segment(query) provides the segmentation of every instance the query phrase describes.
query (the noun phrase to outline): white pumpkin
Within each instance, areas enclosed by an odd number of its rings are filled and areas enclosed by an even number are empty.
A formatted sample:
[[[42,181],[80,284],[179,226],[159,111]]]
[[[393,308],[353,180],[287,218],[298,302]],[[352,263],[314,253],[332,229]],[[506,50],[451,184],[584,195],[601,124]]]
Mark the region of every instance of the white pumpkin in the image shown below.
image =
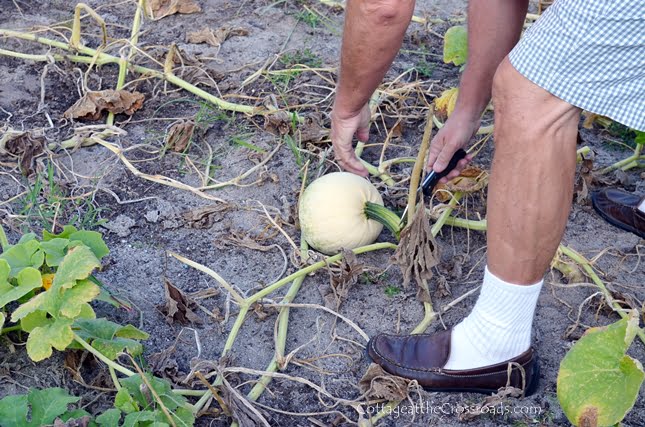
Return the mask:
[[[367,217],[365,211],[366,203],[370,202],[383,206],[383,200],[376,188],[364,178],[348,172],[336,172],[322,176],[310,184],[305,190],[300,199],[299,208],[299,219],[304,238],[311,247],[325,254],[336,254],[342,249],[352,249],[373,243],[382,231],[383,225],[375,220]]]

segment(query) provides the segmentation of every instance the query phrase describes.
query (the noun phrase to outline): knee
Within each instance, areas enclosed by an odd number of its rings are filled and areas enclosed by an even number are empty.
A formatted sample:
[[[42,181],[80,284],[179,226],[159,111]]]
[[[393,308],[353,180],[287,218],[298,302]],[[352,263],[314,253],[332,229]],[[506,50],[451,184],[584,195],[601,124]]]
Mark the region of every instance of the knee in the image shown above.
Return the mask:
[[[415,2],[414,0],[366,0],[361,2],[361,7],[364,16],[368,18],[372,22],[377,25],[383,25],[385,26],[402,21],[409,21],[411,15],[413,11]]]

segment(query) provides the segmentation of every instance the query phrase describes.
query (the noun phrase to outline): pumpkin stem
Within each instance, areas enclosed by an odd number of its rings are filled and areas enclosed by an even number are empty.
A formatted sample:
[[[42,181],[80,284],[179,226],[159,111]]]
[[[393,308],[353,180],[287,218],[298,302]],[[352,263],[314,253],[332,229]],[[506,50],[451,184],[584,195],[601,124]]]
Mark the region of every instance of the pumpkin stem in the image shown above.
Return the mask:
[[[401,226],[401,218],[395,213],[384,206],[370,202],[366,202],[364,210],[366,216],[370,219],[377,221],[382,224],[399,240],[402,227]]]

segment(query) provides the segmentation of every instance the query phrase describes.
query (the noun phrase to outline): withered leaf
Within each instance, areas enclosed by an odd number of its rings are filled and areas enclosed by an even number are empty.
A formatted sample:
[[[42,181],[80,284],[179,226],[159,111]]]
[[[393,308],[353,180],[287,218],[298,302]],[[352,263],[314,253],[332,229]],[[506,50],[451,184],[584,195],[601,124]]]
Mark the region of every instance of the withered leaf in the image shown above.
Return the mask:
[[[332,309],[339,309],[342,302],[346,300],[349,294],[350,289],[357,283],[359,275],[364,271],[364,265],[358,261],[357,256],[350,250],[342,249],[343,257],[338,267],[330,267],[330,282],[328,286],[320,288],[324,301],[325,306]]]
[[[300,137],[300,141],[303,143],[311,142],[312,143],[317,143],[321,141],[329,135],[329,130],[322,126],[322,117],[318,114],[313,114],[305,117],[304,123],[300,126],[298,130]]]
[[[186,121],[181,121],[172,125],[167,134],[165,140],[165,147],[176,152],[183,152],[188,146],[194,133],[195,127],[195,123],[190,120]]]
[[[117,114],[126,113],[124,114],[131,115],[142,107],[145,98],[143,94],[137,91],[131,92],[122,89],[118,90],[109,89],[101,91],[89,91],[63,114],[65,118],[96,120],[99,119],[104,111],[108,111]]]
[[[149,15],[155,20],[161,19],[161,18],[178,13],[183,14],[189,14],[201,12],[201,7],[193,0],[148,0]]]
[[[71,419],[67,421],[63,421],[59,418],[56,419],[53,424],[54,427],[87,427],[91,420],[91,416],[85,416],[75,419]]]
[[[216,29],[205,27],[200,30],[192,32],[186,33],[186,41],[189,43],[194,43],[196,44],[205,43],[218,48],[227,39],[234,36],[246,36],[250,33],[247,29],[240,27],[224,27]]]
[[[34,171],[34,159],[43,154],[45,145],[43,137],[36,136],[30,132],[18,133],[11,133],[5,140],[4,146],[0,146],[0,155],[5,154],[18,159],[18,163],[21,171],[24,176],[30,176]]]
[[[435,197],[442,202],[447,202],[451,198],[450,193],[458,192],[465,193],[473,193],[482,190],[487,186],[489,176],[488,172],[474,165],[469,165],[461,171],[460,175],[454,178],[445,184],[441,183],[435,187]]]
[[[175,321],[181,324],[198,323],[200,324],[204,322],[194,313],[192,309],[196,304],[179,289],[173,285],[167,278],[164,282],[166,303],[158,307],[161,312],[165,314],[168,323],[172,323]]]
[[[593,160],[589,158],[583,158],[576,180],[574,187],[574,196],[576,204],[585,205],[590,204],[590,198],[589,189],[594,180],[594,176],[592,172],[593,168]]]
[[[212,227],[213,224],[222,220],[224,212],[231,208],[231,205],[224,203],[201,207],[184,212],[181,215],[186,224],[189,228],[204,229]]]
[[[366,372],[360,380],[358,385],[359,389],[362,393],[366,393],[368,398],[373,399],[402,400],[408,397],[408,391],[411,380],[393,375],[385,372],[381,366],[375,363],[371,363]]]
[[[253,406],[250,402],[225,380],[221,389],[221,395],[224,402],[230,412],[231,417],[241,426],[253,427],[258,426],[268,426],[270,425],[266,418],[268,415],[265,411],[258,407]]]
[[[551,268],[558,270],[564,277],[569,284],[576,283],[581,283],[586,281],[586,277],[578,263],[571,261],[568,262],[563,260],[558,256],[556,255],[553,259],[551,263]]]
[[[428,285],[428,282],[433,276],[432,268],[438,264],[439,256],[437,243],[432,235],[428,217],[427,219],[425,208],[422,206],[417,210],[411,224],[404,228],[401,234],[399,244],[391,260],[393,264],[398,265],[402,271],[404,282],[403,284],[406,288],[413,277],[417,285],[417,299],[423,302],[431,302]]]
[[[522,390],[511,386],[499,388],[497,393],[491,395],[484,398],[482,402],[474,406],[472,411],[464,411],[459,413],[458,417],[460,421],[470,421],[482,415],[490,414],[492,408],[496,407],[505,402],[509,397],[518,398],[522,396]]]

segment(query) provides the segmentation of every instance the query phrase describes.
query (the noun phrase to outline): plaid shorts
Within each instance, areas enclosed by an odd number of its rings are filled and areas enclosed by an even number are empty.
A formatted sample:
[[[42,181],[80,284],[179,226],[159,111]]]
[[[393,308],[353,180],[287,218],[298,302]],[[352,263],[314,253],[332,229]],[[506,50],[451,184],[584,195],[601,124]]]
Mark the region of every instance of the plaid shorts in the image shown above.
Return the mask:
[[[560,99],[585,110],[605,116],[634,129],[645,131],[645,0],[556,0],[530,28],[509,55],[509,60],[516,70],[528,79]]]

